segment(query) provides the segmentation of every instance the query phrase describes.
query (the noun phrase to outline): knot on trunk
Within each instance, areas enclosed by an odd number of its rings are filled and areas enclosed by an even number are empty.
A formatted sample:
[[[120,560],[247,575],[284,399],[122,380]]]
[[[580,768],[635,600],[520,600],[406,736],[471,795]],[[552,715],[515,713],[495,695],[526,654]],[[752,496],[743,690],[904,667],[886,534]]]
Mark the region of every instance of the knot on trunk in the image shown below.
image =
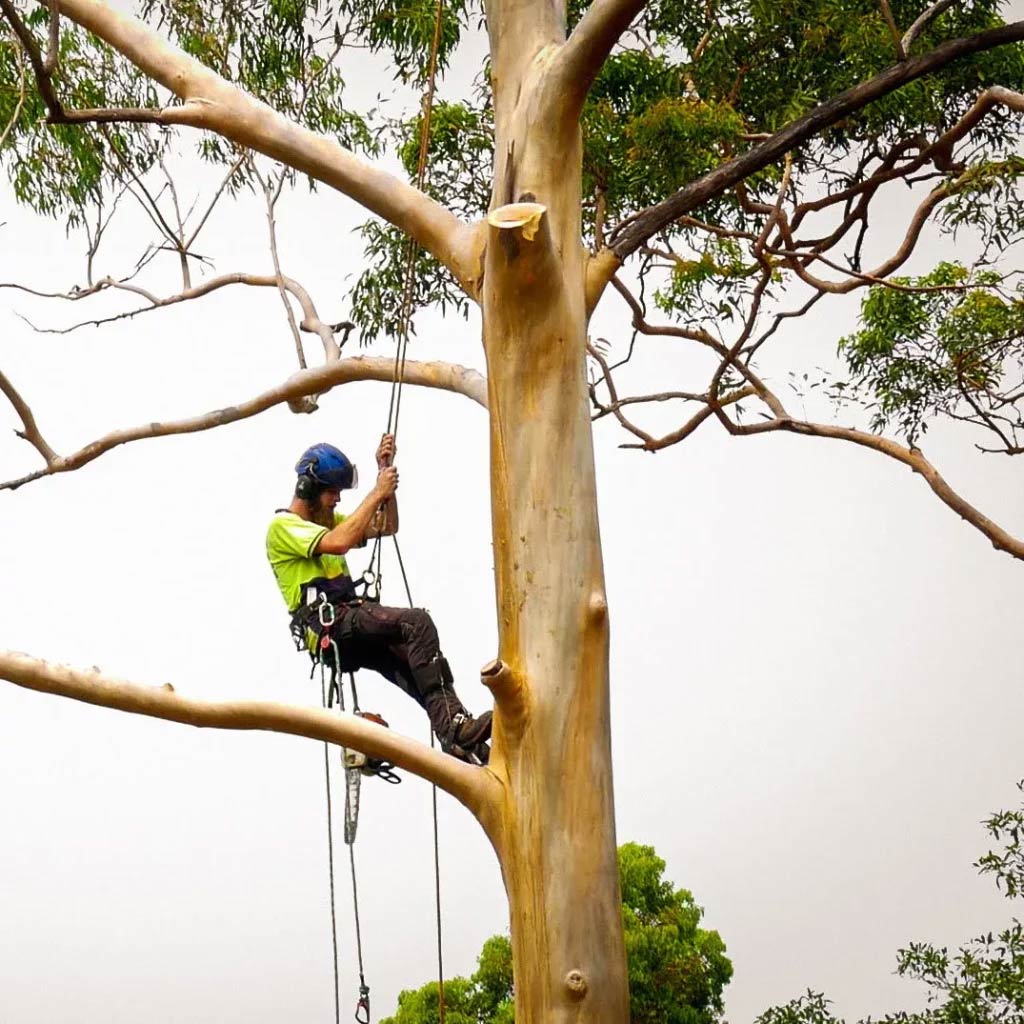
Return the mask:
[[[578,1000],[583,998],[586,994],[588,990],[588,984],[583,972],[578,969],[573,969],[568,972],[565,979],[565,984],[569,993],[573,998]]]

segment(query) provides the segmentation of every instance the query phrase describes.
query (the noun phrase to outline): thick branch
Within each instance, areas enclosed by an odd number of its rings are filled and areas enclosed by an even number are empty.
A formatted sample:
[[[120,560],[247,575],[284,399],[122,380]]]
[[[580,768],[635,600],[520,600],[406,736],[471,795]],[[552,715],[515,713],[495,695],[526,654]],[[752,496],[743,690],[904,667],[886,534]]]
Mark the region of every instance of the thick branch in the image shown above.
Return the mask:
[[[445,208],[402,180],[359,158],[335,142],[286,119],[274,109],[236,87],[131,16],[117,12],[100,0],[61,0],[61,13],[110,44],[143,72],[182,100],[184,104],[161,111],[161,122],[210,130],[244,147],[255,150],[335,188],[412,236],[417,242],[446,266],[469,293],[474,294],[477,271],[471,258],[475,231]]]
[[[0,677],[23,687],[121,711],[204,728],[270,731],[295,735],[341,745],[390,762],[429,781],[450,793],[478,817],[494,798],[499,784],[489,772],[473,767],[418,742],[356,716],[315,708],[256,701],[212,702],[182,697],[168,683],[161,687],[147,687],[103,675],[96,671],[84,672],[62,665],[55,665],[18,652],[0,651]]]
[[[550,71],[561,95],[574,116],[578,114],[589,89],[613,47],[639,11],[645,6],[646,0],[593,0],[552,64]]]
[[[276,405],[300,400],[306,396],[322,394],[341,384],[364,380],[392,381],[394,371],[394,359],[381,357],[353,357],[296,373],[283,384],[241,404],[212,411],[192,418],[162,423],[149,423],[139,427],[112,432],[65,457],[55,456],[47,467],[17,479],[0,484],[0,490],[12,490],[42,477],[78,469],[119,445],[148,438],[204,431],[251,417]],[[487,408],[487,387],[485,378],[474,370],[443,362],[423,362],[407,361],[404,370],[404,383],[460,393]]]
[[[666,200],[634,215],[615,230],[611,248],[621,262],[643,245],[645,241],[680,217],[738,184],[754,173],[778,161],[788,152],[798,147],[826,128],[908,83],[940,69],[958,59],[1024,39],[1024,22],[1017,22],[942,44],[927,54],[902,61],[871,79],[847,90],[794,121],[767,140],[682,188]]]

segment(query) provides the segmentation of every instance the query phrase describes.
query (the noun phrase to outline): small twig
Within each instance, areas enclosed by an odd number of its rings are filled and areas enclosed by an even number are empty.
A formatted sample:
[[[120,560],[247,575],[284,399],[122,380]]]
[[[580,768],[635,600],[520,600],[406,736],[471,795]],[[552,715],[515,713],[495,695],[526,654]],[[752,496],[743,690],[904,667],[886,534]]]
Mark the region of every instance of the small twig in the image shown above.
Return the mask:
[[[752,247],[753,256],[763,265],[765,264],[764,249],[773,227],[777,225],[781,226],[785,216],[782,209],[786,193],[790,185],[792,169],[792,154],[788,152],[785,155],[785,161],[783,175],[778,189],[775,203],[769,212],[766,221]]]
[[[224,191],[236,173],[250,156],[249,151],[244,151],[231,167],[227,174],[221,182],[212,199],[189,238],[184,244],[185,250],[190,250],[198,235],[203,228]]]
[[[749,365],[736,357],[749,333],[749,327],[742,335],[737,347],[732,350],[705,330],[678,327],[673,325],[650,325],[644,317],[642,307],[633,295],[617,277],[613,277],[611,283],[623,298],[632,311],[634,330],[641,334],[683,338],[695,341],[711,349],[723,360],[733,366],[752,388],[754,393],[771,408],[775,415],[787,415],[781,403]],[[711,387],[706,399],[712,406],[717,402]],[[720,406],[726,400],[726,396],[718,396],[717,401]],[[715,379],[720,379],[722,369],[721,365]]]
[[[652,452],[658,451],[683,441],[691,435],[716,412],[715,406],[720,407],[730,405],[757,394],[753,387],[747,386],[719,397],[714,406],[709,405],[699,410],[684,424],[677,430],[660,438],[641,445],[626,443],[619,446],[624,449],[641,449]]]
[[[587,351],[601,367],[603,374],[603,381],[609,392],[612,402],[608,409],[616,418],[622,427],[642,440],[645,445],[655,442],[653,437],[632,423],[622,412],[615,385],[607,362],[597,348],[588,341],[587,346]],[[592,398],[595,392],[591,390]]]
[[[188,261],[188,254],[184,245],[184,228],[177,190],[174,180],[167,168],[164,160],[160,158],[158,162],[166,180],[171,197],[172,207],[174,211],[177,229],[169,231],[169,238],[173,239],[178,256],[182,275],[182,285],[185,290],[191,287],[191,276]]]
[[[239,284],[256,287],[277,287],[277,276],[236,272],[214,278],[192,288],[165,298],[159,298],[140,287],[106,277],[87,289],[69,293],[42,293],[21,285],[2,283],[0,288],[12,288],[42,297],[75,301],[107,289],[128,291],[146,298],[150,305],[105,317],[78,323],[66,328],[40,328],[23,318],[37,333],[64,335],[88,326],[99,326],[127,319],[162,308],[197,299],[226,286]],[[305,314],[300,328],[319,334],[322,328],[329,331],[329,327],[320,321],[309,293],[295,280],[284,276],[283,281],[287,290],[299,300]]]

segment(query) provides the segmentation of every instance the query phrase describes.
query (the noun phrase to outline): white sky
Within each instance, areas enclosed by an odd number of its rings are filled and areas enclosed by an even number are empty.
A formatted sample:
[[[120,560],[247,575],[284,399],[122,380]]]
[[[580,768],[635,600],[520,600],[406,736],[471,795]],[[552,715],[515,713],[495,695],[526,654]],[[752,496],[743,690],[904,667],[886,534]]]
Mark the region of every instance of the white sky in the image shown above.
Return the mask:
[[[713,425],[657,457],[617,449],[623,436],[605,421],[595,431],[612,627],[613,735],[619,839],[655,845],[675,883],[691,889],[726,942],[737,972],[727,992],[727,1018],[737,1024],[809,987],[826,991],[846,1018],[917,1006],[920,991],[892,976],[897,946],[916,939],[952,944],[1004,923],[1012,910],[970,866],[986,847],[978,819],[1013,800],[1024,769],[1019,642],[1024,570],[947,511],[909,471],[853,446],[793,437],[731,439]],[[321,745],[288,736],[195,731],[2,686],[0,697],[0,1023],[333,1020]],[[312,440],[331,439],[368,468],[387,413],[387,385],[359,384],[334,391],[312,419],[279,410],[214,432],[138,443],[112,452],[79,472],[0,494],[0,645],[211,699],[320,700],[297,654],[261,547],[268,515],[289,497],[295,457]],[[226,405],[276,384],[293,371],[294,353],[276,293],[233,292],[115,326],[58,337],[33,333],[16,314],[54,325],[102,307],[54,307],[5,293],[0,298],[0,366],[23,391],[53,447],[66,452],[111,429]],[[476,672],[496,652],[484,411],[458,396],[407,390],[399,435],[403,550],[416,600],[432,609],[465,702],[478,711],[487,703]],[[357,854],[367,971],[375,1018],[393,1012],[397,992],[432,978],[435,963],[429,787],[410,777],[399,788],[366,781]],[[441,797],[446,973],[470,973],[483,939],[507,926],[504,896],[493,853],[468,813]],[[325,319],[344,317],[343,278],[359,270],[354,204],[322,190],[283,199],[279,216],[283,268],[310,288]],[[81,242],[33,220],[4,194],[0,207],[0,278],[63,288],[83,280]],[[1012,460],[974,454],[965,436],[938,428],[922,444],[956,488],[1013,533],[1024,533],[1024,499]],[[766,362],[770,376],[830,363],[857,304],[836,301],[783,336]],[[253,202],[218,212],[208,240],[218,271],[269,269],[262,214]],[[412,356],[482,366],[475,319],[424,322]],[[633,378],[654,388],[695,383],[676,342],[645,341]],[[427,737],[423,715],[388,684],[362,673],[360,697],[401,731]],[[344,1015],[355,1005],[354,947],[344,860],[338,873]],[[4,479],[36,467],[36,454],[10,431],[20,424],[8,408],[0,443]],[[137,252],[114,236],[98,271],[124,272]],[[624,340],[624,317],[607,299],[593,333]],[[948,252],[927,240],[913,270]],[[402,603],[395,566],[384,579],[388,599]],[[899,230],[908,208],[892,205],[890,232]]]

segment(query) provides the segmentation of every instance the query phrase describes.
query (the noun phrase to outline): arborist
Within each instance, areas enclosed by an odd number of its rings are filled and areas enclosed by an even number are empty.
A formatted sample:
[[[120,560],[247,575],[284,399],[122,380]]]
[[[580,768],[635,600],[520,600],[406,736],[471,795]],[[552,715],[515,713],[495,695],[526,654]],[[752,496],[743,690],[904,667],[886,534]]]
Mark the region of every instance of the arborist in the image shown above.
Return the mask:
[[[294,469],[298,477],[289,507],[277,510],[266,534],[266,551],[278,585],[290,613],[293,637],[308,650],[315,651],[326,628],[342,663],[335,668],[344,673],[367,667],[384,676],[424,707],[444,751],[470,763],[487,764],[492,712],[473,718],[456,695],[448,662],[441,653],[437,629],[429,613],[422,609],[385,607],[373,597],[359,596],[344,556],[370,539],[394,534],[398,527],[397,486],[394,436],[386,433],[376,451],[378,475],[372,490],[348,516],[335,511],[342,492],[358,486],[357,468],[338,448],[323,442],[304,450]],[[333,616],[324,616],[320,610],[326,601],[334,610]],[[334,621],[325,628],[325,617]]]

